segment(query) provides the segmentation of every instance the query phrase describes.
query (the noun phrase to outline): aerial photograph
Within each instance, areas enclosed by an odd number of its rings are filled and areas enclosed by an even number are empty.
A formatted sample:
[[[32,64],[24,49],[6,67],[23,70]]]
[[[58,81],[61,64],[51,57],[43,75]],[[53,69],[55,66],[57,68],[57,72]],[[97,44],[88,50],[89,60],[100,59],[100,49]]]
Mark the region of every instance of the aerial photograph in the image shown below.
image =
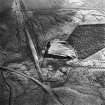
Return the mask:
[[[0,0],[0,105],[105,105],[105,0]]]

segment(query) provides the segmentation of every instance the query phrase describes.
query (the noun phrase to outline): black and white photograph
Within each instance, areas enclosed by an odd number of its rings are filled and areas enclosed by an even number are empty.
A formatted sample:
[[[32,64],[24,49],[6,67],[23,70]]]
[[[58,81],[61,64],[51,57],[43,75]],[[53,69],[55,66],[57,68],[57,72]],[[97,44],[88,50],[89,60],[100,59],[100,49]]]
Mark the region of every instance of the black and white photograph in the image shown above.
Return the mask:
[[[0,0],[0,105],[105,105],[105,0]]]

